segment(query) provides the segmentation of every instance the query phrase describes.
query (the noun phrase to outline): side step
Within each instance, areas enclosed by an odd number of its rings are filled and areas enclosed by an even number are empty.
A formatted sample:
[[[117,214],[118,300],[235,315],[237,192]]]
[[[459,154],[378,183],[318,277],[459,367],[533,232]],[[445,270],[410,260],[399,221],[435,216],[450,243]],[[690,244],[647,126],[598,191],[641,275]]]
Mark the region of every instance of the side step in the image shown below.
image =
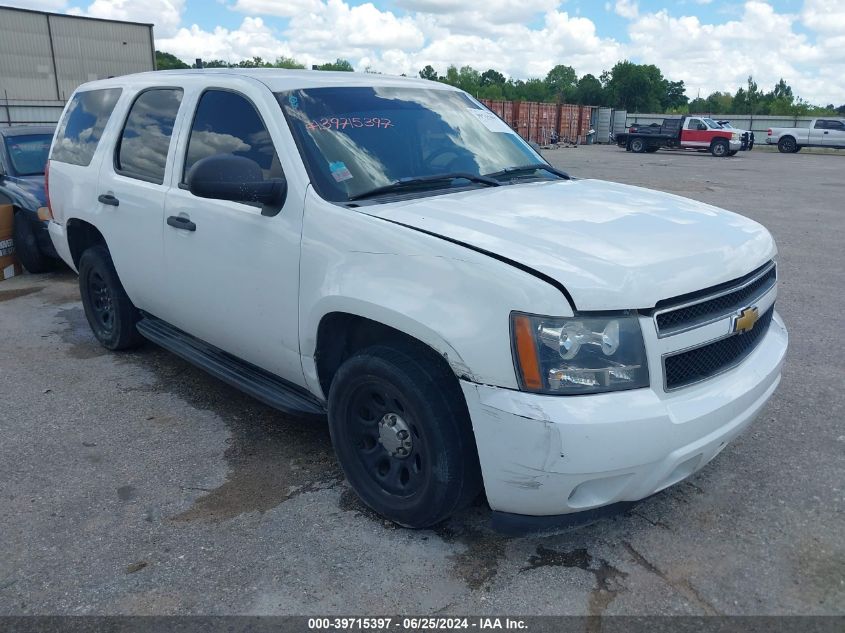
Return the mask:
[[[274,408],[289,414],[325,415],[325,406],[303,389],[194,337],[157,318],[145,314],[136,327],[144,337],[206,371],[217,378]]]

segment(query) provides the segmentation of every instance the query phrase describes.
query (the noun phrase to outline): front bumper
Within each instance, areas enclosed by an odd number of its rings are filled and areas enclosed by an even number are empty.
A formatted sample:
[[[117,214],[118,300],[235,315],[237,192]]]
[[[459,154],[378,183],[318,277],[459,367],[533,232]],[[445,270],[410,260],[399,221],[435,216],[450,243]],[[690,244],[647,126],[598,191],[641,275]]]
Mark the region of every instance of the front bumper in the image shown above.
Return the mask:
[[[778,385],[789,337],[777,312],[763,340],[740,365],[716,377],[667,395],[655,387],[622,392],[573,397],[538,395],[461,381],[474,429],[487,498],[493,511],[523,515],[546,516],[573,513],[621,502],[640,500],[684,479],[708,463],[757,416]]]
[[[729,146],[731,151],[741,151],[743,148],[742,140],[738,139],[737,140],[731,139],[729,142]]]

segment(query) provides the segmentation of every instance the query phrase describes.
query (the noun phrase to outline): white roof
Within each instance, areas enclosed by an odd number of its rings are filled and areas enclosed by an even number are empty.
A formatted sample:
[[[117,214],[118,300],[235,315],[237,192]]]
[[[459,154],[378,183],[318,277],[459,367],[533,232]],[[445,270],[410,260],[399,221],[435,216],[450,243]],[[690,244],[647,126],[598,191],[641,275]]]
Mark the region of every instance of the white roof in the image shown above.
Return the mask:
[[[369,86],[414,87],[429,89],[459,90],[443,83],[415,78],[369,73],[280,69],[270,68],[215,68],[209,69],[171,70],[155,71],[126,75],[87,83],[80,87],[83,90],[113,86],[140,87],[166,82],[175,84],[180,82],[201,83],[213,75],[217,84],[224,77],[231,77],[234,81],[243,80],[256,80],[262,82],[273,92],[314,87],[364,87]]]

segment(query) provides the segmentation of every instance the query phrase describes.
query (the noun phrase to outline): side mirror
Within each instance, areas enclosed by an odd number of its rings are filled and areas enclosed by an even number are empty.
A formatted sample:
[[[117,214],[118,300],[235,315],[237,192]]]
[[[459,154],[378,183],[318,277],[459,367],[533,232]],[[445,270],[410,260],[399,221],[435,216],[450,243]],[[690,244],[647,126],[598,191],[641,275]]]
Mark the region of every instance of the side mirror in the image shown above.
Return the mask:
[[[260,167],[256,162],[248,158],[229,154],[218,154],[200,160],[192,167],[187,176],[187,187],[193,195],[204,198],[218,199],[246,203],[257,203],[262,205],[262,215],[275,216],[280,211],[286,197],[287,183],[283,177],[266,180]]]

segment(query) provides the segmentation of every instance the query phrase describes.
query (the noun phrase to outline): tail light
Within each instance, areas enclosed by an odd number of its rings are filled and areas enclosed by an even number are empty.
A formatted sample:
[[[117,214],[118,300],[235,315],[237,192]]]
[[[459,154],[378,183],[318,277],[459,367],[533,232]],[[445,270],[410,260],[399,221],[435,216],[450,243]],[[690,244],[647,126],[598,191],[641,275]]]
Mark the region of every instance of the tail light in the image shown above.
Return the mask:
[[[772,129],[770,128],[768,129],[767,130],[767,134],[768,136],[772,136]]]
[[[44,219],[53,219],[53,215],[50,198],[49,189],[49,175],[50,161],[48,160],[45,167],[45,188],[46,206],[48,218],[41,218]],[[39,217],[41,217],[41,213],[39,213]]]

